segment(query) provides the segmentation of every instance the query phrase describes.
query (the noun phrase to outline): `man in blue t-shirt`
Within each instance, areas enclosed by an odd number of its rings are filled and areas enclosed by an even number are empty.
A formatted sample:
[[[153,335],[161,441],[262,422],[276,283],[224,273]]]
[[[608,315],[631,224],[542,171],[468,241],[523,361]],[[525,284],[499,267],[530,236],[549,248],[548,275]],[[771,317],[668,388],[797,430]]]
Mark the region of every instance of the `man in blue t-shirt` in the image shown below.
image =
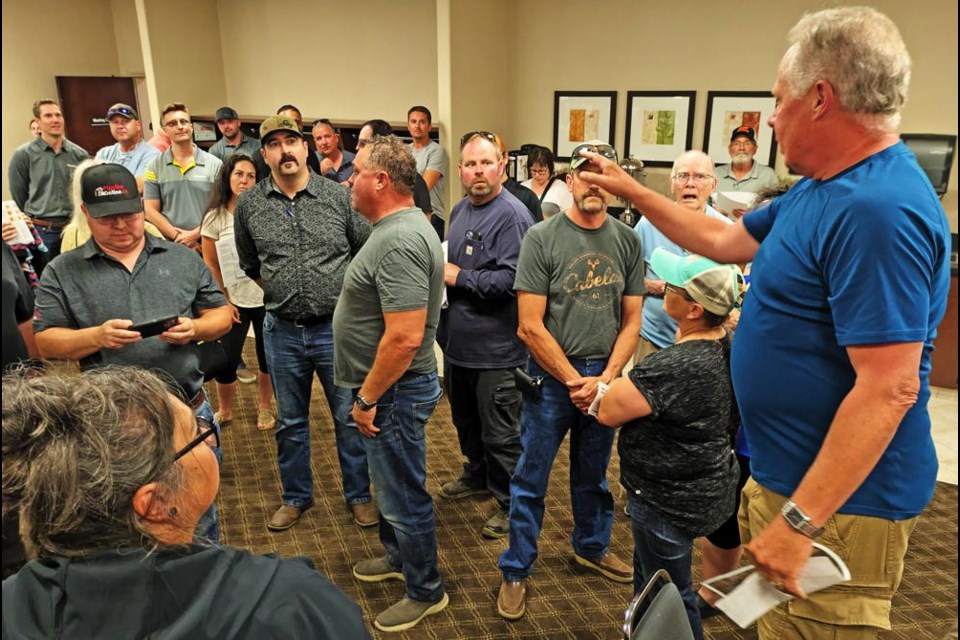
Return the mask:
[[[897,128],[910,74],[910,58],[895,24],[873,8],[845,7],[808,14],[794,27],[773,88],[778,107],[769,119],[789,168],[806,177],[781,198],[730,226],[697,217],[640,186],[609,162],[601,161],[603,173],[586,179],[627,198],[670,238],[690,251],[724,262],[754,262],[752,285],[739,325],[732,358],[734,384],[752,454],[752,479],[744,488],[740,517],[744,542],[762,576],[786,593],[803,596],[798,578],[810,555],[814,538],[841,554],[851,571],[851,581],[779,607],[759,621],[760,637],[872,637],[889,626],[890,603],[900,581],[908,539],[933,490],[938,470],[928,414],[930,355],[936,330],[945,310],[949,281],[949,232],[946,217],[927,178],[898,136]]]

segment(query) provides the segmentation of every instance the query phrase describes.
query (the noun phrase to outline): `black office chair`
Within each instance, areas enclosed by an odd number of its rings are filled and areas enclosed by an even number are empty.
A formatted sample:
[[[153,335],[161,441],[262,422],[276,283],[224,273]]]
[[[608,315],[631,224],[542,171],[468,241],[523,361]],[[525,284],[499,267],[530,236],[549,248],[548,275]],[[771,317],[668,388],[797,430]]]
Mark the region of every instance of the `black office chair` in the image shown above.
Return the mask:
[[[672,581],[668,572],[662,568],[652,576],[639,594],[634,597],[626,611],[622,630],[624,640],[695,640],[693,635],[681,595],[677,587]]]

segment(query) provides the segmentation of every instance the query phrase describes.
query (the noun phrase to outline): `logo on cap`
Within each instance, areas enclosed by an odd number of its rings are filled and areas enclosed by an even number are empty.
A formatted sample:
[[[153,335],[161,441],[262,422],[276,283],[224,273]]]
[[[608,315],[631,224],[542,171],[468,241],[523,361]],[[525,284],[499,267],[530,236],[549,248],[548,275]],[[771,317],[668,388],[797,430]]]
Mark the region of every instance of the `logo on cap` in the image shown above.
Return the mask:
[[[127,195],[129,192],[125,186],[121,184],[112,184],[110,185],[104,185],[97,187],[94,191],[94,196],[99,197],[122,195]]]
[[[735,140],[740,137],[744,137],[748,138],[751,142],[756,142],[755,131],[752,127],[748,126],[740,126],[735,129],[732,133],[731,138],[731,143]]]

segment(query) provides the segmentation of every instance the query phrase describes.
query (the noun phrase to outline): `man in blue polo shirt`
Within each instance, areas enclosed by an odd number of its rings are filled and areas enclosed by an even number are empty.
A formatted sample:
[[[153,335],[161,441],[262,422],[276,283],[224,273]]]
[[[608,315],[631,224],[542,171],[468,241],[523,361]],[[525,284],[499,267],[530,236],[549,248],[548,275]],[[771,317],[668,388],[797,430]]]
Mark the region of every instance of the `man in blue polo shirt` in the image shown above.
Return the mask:
[[[934,488],[938,468],[928,413],[930,355],[949,289],[949,232],[947,219],[926,176],[897,134],[910,76],[910,57],[895,25],[885,15],[866,7],[845,7],[808,14],[790,31],[790,46],[780,63],[773,89],[778,106],[769,120],[789,168],[806,177],[780,198],[731,225],[700,219],[637,184],[611,163],[603,162],[603,173],[591,181],[628,198],[669,237],[689,250],[726,263],[753,261],[752,286],[740,320],[731,363],[734,383],[750,448],[752,480],[744,488],[740,513],[742,537],[761,575],[782,591],[802,597],[798,578],[811,553],[814,537],[842,554],[853,576],[850,581],[778,607],[759,621],[760,638],[873,637],[889,626],[890,603],[901,579],[908,539]]]

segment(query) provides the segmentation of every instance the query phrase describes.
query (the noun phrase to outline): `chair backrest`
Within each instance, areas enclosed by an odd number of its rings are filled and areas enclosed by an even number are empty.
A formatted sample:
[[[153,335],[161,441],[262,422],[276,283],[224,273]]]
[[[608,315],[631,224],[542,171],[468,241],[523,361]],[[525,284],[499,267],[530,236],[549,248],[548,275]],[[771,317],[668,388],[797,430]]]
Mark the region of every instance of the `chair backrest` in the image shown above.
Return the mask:
[[[622,631],[624,640],[695,640],[693,635],[680,592],[665,569],[661,569],[652,576],[642,590],[633,598],[625,614],[625,619]]]

